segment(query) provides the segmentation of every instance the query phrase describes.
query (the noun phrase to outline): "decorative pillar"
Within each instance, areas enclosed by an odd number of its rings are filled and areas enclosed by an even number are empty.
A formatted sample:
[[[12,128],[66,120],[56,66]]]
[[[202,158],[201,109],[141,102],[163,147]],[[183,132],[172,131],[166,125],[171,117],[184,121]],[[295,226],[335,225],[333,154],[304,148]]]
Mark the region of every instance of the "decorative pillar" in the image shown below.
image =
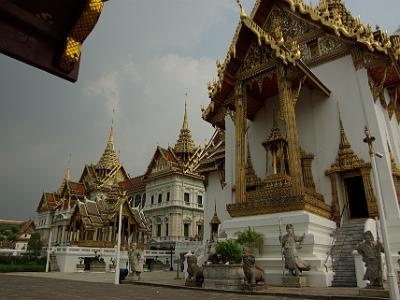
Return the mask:
[[[238,82],[235,87],[235,137],[236,159],[235,182],[235,202],[237,203],[246,202],[246,193],[245,170],[245,137],[247,114],[247,102],[245,93],[245,89],[243,87],[242,82]]]
[[[364,167],[360,169],[363,181],[365,195],[367,202],[368,213],[369,217],[373,218],[374,217],[378,217],[378,210],[376,201],[370,175],[371,173],[371,168],[369,167]]]
[[[341,215],[339,201],[338,197],[337,188],[336,173],[330,173],[329,176],[331,184],[332,202],[332,213],[333,219],[336,223],[337,227],[338,226],[340,225],[340,221]]]
[[[277,65],[277,78],[279,93],[280,110],[281,116],[285,123],[288,143],[289,169],[289,174],[292,178],[293,182],[293,188],[299,192],[303,185],[301,165],[300,148],[298,138],[298,134],[296,122],[295,106],[301,87],[301,83],[296,92],[292,92],[291,82],[287,80],[286,76],[285,67],[281,65]]]

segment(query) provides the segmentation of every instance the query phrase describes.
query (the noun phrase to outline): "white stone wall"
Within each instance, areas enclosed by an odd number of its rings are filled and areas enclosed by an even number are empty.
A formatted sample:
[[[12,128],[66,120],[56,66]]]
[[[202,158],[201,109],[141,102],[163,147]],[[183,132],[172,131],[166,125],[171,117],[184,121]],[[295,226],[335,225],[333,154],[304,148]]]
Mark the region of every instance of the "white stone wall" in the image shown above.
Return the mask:
[[[144,213],[152,225],[152,238],[158,240],[160,237],[157,237],[157,225],[161,224],[161,240],[179,240],[183,239],[184,233],[184,223],[189,224],[189,237],[195,237],[198,232],[197,225],[203,223],[204,215],[204,208],[206,200],[204,185],[202,180],[185,176],[180,176],[176,174],[172,174],[168,176],[156,178],[146,183],[145,191],[146,193],[146,203],[144,209]],[[184,193],[189,193],[189,204],[184,202]],[[198,196],[202,196],[202,205],[197,204]],[[162,202],[158,203],[159,194],[162,194]],[[166,235],[166,224],[168,224],[168,238]],[[151,205],[151,197],[154,196],[154,203]],[[170,193],[169,201],[167,201],[167,193]]]

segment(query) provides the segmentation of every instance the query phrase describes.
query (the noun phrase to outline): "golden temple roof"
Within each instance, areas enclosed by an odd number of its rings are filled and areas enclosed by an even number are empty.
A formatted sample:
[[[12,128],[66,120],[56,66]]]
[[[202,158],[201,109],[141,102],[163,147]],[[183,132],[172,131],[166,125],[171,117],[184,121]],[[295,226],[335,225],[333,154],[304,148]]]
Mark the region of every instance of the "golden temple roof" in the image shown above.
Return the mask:
[[[184,118],[182,128],[180,131],[180,134],[178,139],[174,148],[174,151],[178,154],[192,154],[196,151],[196,147],[193,141],[190,130],[188,124],[187,113],[186,102],[185,105]]]

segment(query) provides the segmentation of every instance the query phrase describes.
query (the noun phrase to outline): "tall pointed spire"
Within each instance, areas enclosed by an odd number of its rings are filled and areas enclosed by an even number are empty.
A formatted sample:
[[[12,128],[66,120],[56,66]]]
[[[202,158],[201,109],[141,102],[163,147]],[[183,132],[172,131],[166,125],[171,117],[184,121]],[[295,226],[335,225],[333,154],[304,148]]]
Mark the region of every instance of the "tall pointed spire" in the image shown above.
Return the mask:
[[[113,134],[114,126],[114,121],[115,109],[113,109],[112,125],[111,126],[109,135],[106,147],[101,158],[100,159],[96,167],[102,169],[112,169],[115,165],[119,164],[118,158],[116,153],[115,150]]]
[[[69,154],[69,155],[65,172],[63,180],[61,185],[58,190],[58,193],[61,193],[64,186],[66,182],[70,181],[71,173],[70,162],[71,164],[71,154]]]
[[[192,139],[191,133],[188,124],[187,111],[186,102],[185,105],[184,118],[182,128],[180,131],[180,134],[178,139],[175,145],[174,149],[176,153],[184,157],[184,158],[188,156],[189,155],[194,153],[196,149],[196,147]]]
[[[187,103],[185,102],[184,118],[182,128],[186,130],[189,130],[187,116]]]
[[[70,169],[71,159],[71,154],[69,154],[69,157],[67,163],[66,171],[64,177],[64,181],[69,181],[70,179],[71,167]]]
[[[340,115],[339,113],[340,129],[340,149],[351,148],[351,146],[349,142],[343,126],[342,120]]]

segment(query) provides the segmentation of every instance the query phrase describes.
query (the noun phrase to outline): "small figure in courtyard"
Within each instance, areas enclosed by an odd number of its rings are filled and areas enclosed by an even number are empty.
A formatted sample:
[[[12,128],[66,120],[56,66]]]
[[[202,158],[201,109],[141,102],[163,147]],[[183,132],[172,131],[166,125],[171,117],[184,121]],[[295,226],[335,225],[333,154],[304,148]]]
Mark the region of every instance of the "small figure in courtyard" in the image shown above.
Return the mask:
[[[363,237],[364,241],[358,244],[357,249],[358,253],[361,255],[366,267],[366,271],[363,280],[369,280],[368,288],[383,288],[382,269],[381,255],[384,251],[382,244],[378,241],[375,241],[371,231],[365,231]]]
[[[131,277],[134,281],[136,275],[139,281],[143,278],[141,277],[143,270],[143,263],[144,261],[143,256],[143,252],[142,250],[138,248],[136,243],[132,242],[128,251],[128,255],[130,267]]]
[[[259,267],[255,265],[255,257],[252,255],[248,255],[243,257],[243,269],[245,276],[245,284],[254,287],[257,285],[264,285],[265,283],[265,275],[264,270]]]
[[[186,281],[187,283],[191,283],[197,286],[201,286],[201,285],[204,280],[203,272],[203,268],[198,266],[197,263],[197,258],[195,255],[191,255],[187,257],[188,270],[187,268],[188,276],[188,277]]]
[[[297,252],[297,243],[301,243],[304,240],[305,234],[298,236],[294,234],[294,226],[291,224],[287,224],[286,227],[287,234],[278,236],[283,250],[283,254],[285,262],[285,268],[288,269],[293,276],[299,276],[302,271],[308,271],[311,269],[310,265],[306,262],[300,259]]]

